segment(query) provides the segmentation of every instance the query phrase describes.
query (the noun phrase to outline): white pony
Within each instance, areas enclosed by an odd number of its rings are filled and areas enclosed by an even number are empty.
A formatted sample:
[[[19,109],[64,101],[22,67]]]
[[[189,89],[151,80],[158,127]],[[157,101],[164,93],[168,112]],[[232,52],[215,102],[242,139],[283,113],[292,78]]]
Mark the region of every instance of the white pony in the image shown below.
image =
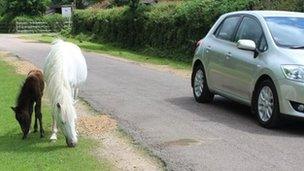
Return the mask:
[[[87,67],[85,59],[80,49],[77,45],[61,40],[57,40],[52,43],[53,44],[50,52],[46,59],[44,67],[44,76],[46,84],[46,90],[50,100],[53,110],[53,120],[51,140],[57,140],[57,125],[61,130],[66,138],[66,142],[69,147],[75,147],[78,141],[75,123],[77,117],[76,112],[74,107],[74,103],[77,96],[78,88],[80,84],[84,83],[87,77]]]

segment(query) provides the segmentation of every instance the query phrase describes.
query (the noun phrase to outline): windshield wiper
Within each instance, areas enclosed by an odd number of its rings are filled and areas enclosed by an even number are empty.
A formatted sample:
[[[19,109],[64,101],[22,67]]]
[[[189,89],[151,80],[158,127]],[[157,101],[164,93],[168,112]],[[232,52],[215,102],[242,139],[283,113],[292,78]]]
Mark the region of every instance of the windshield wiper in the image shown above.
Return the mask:
[[[294,49],[304,49],[304,46],[289,46],[289,48]]]

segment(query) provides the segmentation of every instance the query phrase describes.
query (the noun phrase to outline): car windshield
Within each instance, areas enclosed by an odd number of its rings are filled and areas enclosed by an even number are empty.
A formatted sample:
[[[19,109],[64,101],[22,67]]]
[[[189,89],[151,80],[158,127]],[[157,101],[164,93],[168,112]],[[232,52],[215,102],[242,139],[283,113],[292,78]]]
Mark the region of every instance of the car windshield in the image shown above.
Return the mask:
[[[265,19],[275,42],[278,46],[283,47],[298,49],[304,49],[304,18],[294,17],[266,17]]]

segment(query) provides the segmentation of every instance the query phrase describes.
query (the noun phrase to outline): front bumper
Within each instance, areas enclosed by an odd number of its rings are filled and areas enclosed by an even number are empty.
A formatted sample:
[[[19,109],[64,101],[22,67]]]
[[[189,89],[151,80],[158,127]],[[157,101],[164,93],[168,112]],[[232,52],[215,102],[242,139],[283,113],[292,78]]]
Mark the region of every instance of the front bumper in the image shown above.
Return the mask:
[[[304,83],[300,82],[298,82],[286,79],[280,79],[282,80],[277,80],[277,88],[279,100],[280,107],[280,111],[281,113],[289,115],[299,117],[303,117],[304,119],[304,112],[300,112],[295,110],[292,106],[290,102],[294,102],[304,104]]]

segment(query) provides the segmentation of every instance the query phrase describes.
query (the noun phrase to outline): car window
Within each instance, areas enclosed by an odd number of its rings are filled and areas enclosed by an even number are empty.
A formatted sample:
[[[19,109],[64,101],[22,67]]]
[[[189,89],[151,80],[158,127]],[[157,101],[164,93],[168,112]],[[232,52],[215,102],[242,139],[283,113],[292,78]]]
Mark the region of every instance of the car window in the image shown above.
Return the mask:
[[[275,41],[276,45],[283,47],[294,48],[304,46],[304,18],[302,17],[266,17],[265,19],[274,41]]]
[[[240,18],[239,16],[233,16],[235,17],[230,17],[225,19],[223,23],[220,25],[215,34],[217,38],[223,39],[225,40],[232,41],[234,34],[234,32]]]
[[[263,33],[262,29],[259,24],[255,19],[247,17],[244,17],[244,18],[240,26],[236,35],[235,41],[237,42],[238,40],[243,39],[247,39],[252,40],[256,43],[257,47],[260,47],[260,40],[262,40]],[[264,45],[266,42],[265,37],[264,39]]]
[[[263,35],[260,42],[259,46],[257,46],[259,51],[262,52],[266,51],[268,48],[268,47],[265,36]]]

